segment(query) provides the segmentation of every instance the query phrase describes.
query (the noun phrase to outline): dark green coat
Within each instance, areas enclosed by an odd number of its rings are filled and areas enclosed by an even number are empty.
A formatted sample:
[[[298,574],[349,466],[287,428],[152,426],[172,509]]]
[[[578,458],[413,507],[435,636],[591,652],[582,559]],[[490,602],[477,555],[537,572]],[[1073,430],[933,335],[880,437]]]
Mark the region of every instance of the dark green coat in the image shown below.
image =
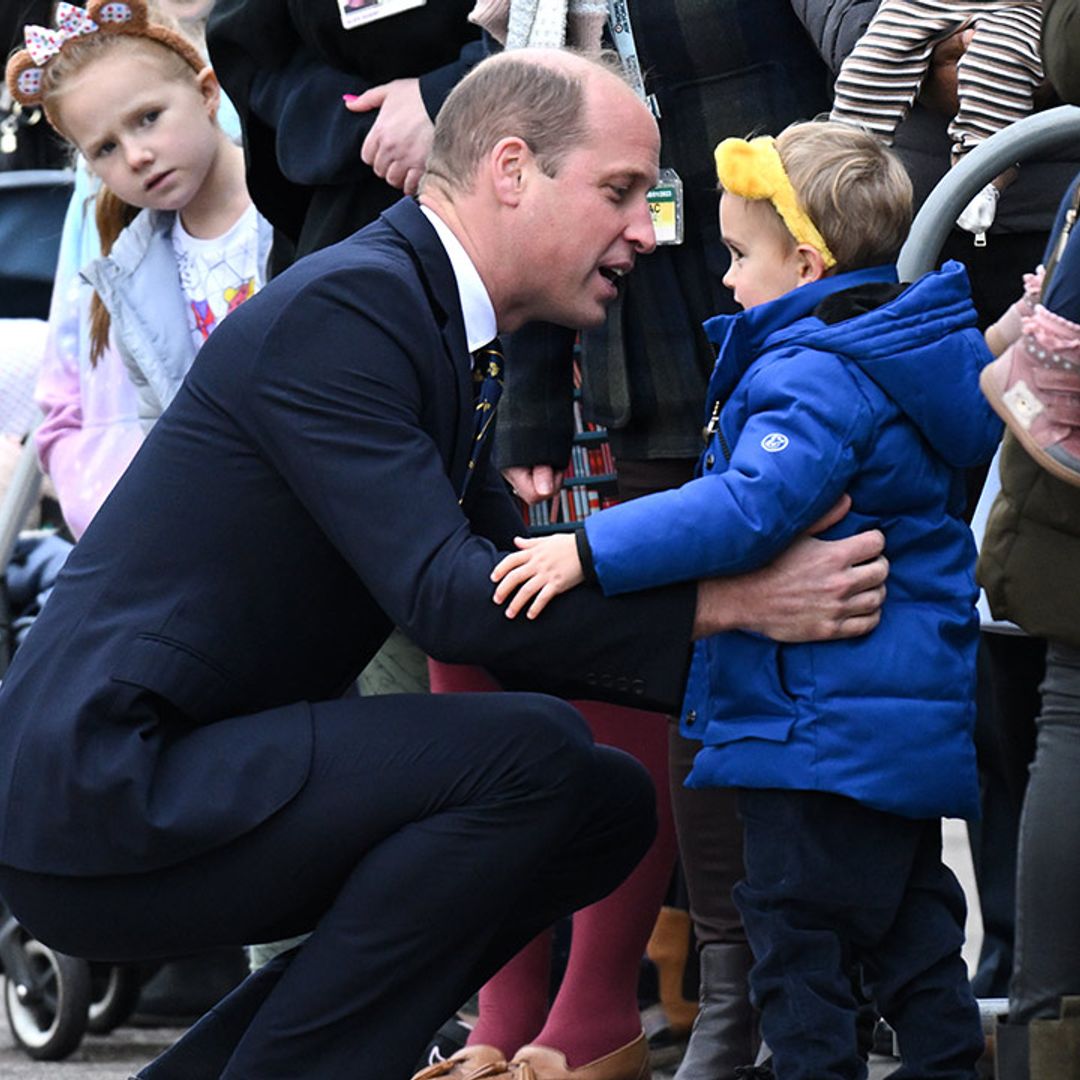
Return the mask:
[[[1063,101],[1080,105],[1080,0],[1043,0],[1044,17],[1042,39],[1042,54],[1046,75]]]
[[[976,575],[986,592],[994,618],[1012,620],[1028,633],[1080,648],[1080,488],[1061,481],[1039,466],[1012,435],[1007,433],[1002,447],[1001,466],[1002,489],[990,512]]]

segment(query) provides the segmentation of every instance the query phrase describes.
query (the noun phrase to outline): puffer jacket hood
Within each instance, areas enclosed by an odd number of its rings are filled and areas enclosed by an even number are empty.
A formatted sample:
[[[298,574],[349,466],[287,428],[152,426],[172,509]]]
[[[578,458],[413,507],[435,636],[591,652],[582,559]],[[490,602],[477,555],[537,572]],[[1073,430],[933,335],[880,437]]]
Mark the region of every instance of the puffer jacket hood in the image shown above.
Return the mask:
[[[775,300],[733,316],[719,316],[704,324],[710,340],[721,348],[722,381],[732,387],[762,351],[794,347],[837,355],[851,360],[889,396],[945,462],[957,468],[970,468],[986,459],[986,428],[993,418],[986,400],[964,392],[970,386],[971,366],[958,364],[936,365],[944,337],[950,336],[954,345],[967,339],[972,363],[982,366],[989,358],[971,301],[966,271],[960,263],[949,260],[940,270],[927,274],[881,306],[838,322],[827,323],[816,314],[821,306],[844,292],[869,284],[896,282],[895,267],[885,266],[844,273],[797,289]],[[926,371],[936,368],[932,380]]]
[[[800,337],[804,346],[843,355],[853,360],[897,405],[943,459],[956,468],[972,467],[985,459],[985,435],[991,409],[981,396],[974,397],[965,391],[969,384],[969,371],[956,365],[944,367],[928,380],[926,371],[933,368],[944,335],[956,334],[968,339],[975,357],[988,358],[984,340],[976,324],[965,271],[959,262],[950,261],[939,271],[919,279],[884,307],[818,330],[810,330]],[[785,335],[777,335],[778,344]]]

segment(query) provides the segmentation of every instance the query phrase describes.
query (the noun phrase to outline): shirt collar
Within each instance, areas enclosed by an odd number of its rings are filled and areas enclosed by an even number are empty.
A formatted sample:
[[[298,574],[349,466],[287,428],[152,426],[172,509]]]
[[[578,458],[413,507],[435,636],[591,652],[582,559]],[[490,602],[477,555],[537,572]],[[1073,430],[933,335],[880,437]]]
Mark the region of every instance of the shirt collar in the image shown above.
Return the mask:
[[[429,207],[421,204],[420,209],[431,223],[450,261],[457,285],[461,307],[467,344],[470,353],[488,344],[497,336],[497,326],[495,310],[478,271],[465,249],[448,225]]]

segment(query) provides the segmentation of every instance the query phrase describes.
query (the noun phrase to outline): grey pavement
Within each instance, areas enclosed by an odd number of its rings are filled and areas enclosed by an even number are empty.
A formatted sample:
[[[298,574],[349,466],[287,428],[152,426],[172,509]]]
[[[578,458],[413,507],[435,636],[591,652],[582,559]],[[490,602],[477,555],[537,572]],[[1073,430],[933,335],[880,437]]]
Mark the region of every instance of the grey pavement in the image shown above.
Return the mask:
[[[0,1021],[0,1079],[5,1080],[90,1080],[124,1080],[167,1048],[181,1033],[181,1029],[123,1027],[107,1036],[87,1036],[77,1051],[64,1062],[34,1062],[17,1049],[5,1019]]]
[[[122,1027],[110,1035],[102,1037],[88,1036],[75,1054],[64,1062],[54,1063],[33,1062],[16,1048],[5,1018],[0,1017],[0,1080],[23,1078],[30,1080],[124,1080],[155,1057],[180,1035],[182,1029]],[[945,830],[945,857],[960,879],[968,896],[969,914],[965,955],[972,968],[981,942],[982,932],[965,829],[961,822],[948,821]],[[898,1065],[894,1059],[876,1058],[871,1063],[870,1080],[884,1080]],[[678,1060],[658,1061],[654,1073],[654,1080],[672,1080]]]

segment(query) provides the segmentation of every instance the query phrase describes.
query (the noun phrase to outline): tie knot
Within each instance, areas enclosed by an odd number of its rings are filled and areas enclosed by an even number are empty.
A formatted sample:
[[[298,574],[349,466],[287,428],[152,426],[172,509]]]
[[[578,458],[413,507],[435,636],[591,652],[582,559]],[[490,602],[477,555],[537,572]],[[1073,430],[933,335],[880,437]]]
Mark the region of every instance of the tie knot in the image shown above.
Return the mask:
[[[472,353],[473,363],[473,381],[478,387],[487,379],[493,379],[502,384],[504,357],[500,340],[497,337]]]

